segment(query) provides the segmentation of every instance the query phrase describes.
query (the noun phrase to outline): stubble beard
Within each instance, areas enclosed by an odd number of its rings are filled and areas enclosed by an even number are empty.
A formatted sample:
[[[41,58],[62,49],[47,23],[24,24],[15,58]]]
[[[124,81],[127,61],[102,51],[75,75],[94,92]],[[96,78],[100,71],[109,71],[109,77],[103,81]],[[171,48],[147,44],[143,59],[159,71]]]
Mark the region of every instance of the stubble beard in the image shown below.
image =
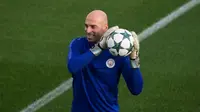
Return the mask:
[[[97,34],[91,33],[89,34],[87,34],[87,40],[90,42],[96,42],[100,41],[102,35],[101,34]]]

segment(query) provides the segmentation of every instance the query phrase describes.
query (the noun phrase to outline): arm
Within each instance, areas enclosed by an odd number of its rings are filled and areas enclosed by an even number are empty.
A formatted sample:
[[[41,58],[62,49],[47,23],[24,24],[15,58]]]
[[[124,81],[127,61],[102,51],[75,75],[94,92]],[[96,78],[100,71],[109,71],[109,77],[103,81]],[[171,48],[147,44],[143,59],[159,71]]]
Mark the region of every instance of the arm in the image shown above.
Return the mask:
[[[132,33],[134,40],[134,48],[132,52],[129,56],[125,58],[124,65],[122,72],[122,73],[127,84],[128,88],[133,95],[137,95],[141,93],[143,88],[143,80],[142,75],[140,71],[140,65],[139,54],[139,50],[140,46],[139,41],[137,34],[133,31],[130,33]]]
[[[81,53],[82,45],[81,47],[81,42],[83,42],[83,41],[76,39],[74,39],[70,44],[69,48],[68,57],[68,69],[71,73],[75,73],[80,70],[85,66],[88,65],[95,56],[89,49],[87,52],[86,52],[82,54]]]
[[[102,50],[107,48],[106,45],[106,41],[108,36],[114,31],[119,28],[118,26],[114,26],[114,27],[109,28],[103,35],[100,40],[99,42],[98,42],[91,48],[86,52],[82,54],[81,54],[80,50],[82,49],[82,45],[81,47],[83,41],[82,41],[79,39],[74,39],[70,44],[68,56],[68,68],[71,73],[75,73],[80,70],[85,66],[89,64],[94,57],[99,55],[102,51]]]
[[[143,80],[142,75],[140,71],[140,68],[139,67],[135,67],[135,68],[131,65],[131,61],[132,61],[134,60],[130,60],[129,57],[125,57],[127,58],[124,60],[122,71],[122,74],[124,78],[128,88],[130,92],[134,95],[138,95],[142,92],[143,86]]]

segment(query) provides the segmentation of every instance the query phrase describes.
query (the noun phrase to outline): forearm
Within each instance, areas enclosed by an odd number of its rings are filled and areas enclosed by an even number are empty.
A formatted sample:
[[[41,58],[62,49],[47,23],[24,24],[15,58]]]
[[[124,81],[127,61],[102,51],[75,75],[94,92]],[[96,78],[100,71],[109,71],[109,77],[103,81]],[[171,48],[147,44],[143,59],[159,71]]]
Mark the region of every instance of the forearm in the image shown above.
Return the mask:
[[[131,60],[128,56],[125,60],[124,65],[122,71],[123,76],[126,82],[128,88],[133,95],[137,95],[141,93],[143,88],[143,80],[142,75],[140,71],[140,68],[138,62],[139,64],[139,58],[135,59],[137,60]]]
[[[91,62],[91,60],[96,56],[90,51],[89,51],[85,53],[77,56],[74,56],[68,59],[68,68],[71,73],[75,73],[80,70]]]
[[[142,75],[139,68],[128,68],[129,70],[128,69],[126,75],[124,75],[124,77],[126,81],[128,88],[132,94],[137,95],[141,93],[143,88],[143,80]]]

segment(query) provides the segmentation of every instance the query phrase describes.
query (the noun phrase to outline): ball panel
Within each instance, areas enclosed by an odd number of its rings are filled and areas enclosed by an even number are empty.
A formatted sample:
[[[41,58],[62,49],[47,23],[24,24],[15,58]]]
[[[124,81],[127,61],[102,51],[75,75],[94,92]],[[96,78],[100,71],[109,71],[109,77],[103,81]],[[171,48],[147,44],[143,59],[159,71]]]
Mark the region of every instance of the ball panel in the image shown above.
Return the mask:
[[[120,43],[122,41],[123,37],[123,35],[119,34],[114,34],[113,39],[114,37],[114,41],[117,43]]]
[[[132,33],[130,31],[126,30],[125,29],[126,33],[127,33],[132,36]]]
[[[122,56],[126,56],[128,52],[128,50],[124,49],[119,49],[119,55]]]
[[[126,32],[125,31],[124,29],[117,29],[115,32],[119,34],[122,33]]]
[[[110,52],[113,56],[117,56],[118,54],[118,53],[116,49],[110,48],[109,50]]]
[[[130,47],[130,42],[126,37],[121,43],[121,47],[127,49]]]
[[[114,40],[111,38],[110,37],[107,41],[107,46],[110,48],[115,46]]]

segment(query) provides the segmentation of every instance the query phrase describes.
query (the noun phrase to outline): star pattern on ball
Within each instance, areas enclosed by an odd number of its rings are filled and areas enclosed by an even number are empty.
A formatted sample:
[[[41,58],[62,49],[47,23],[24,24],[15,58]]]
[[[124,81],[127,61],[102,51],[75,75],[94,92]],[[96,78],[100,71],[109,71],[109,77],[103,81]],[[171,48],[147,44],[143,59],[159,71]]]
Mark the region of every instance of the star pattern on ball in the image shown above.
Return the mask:
[[[111,54],[115,56],[126,56],[130,54],[133,48],[133,45],[131,44],[132,38],[131,40],[132,36],[131,32],[130,32],[127,30],[123,29],[119,29],[111,33],[108,39],[107,44],[109,46],[108,48]]]
[[[126,32],[128,31],[124,31],[124,33],[119,33],[121,34],[125,37],[123,38],[126,38],[130,36],[132,36]]]
[[[115,36],[113,35],[117,34],[117,32],[113,32],[112,31],[111,36]]]

